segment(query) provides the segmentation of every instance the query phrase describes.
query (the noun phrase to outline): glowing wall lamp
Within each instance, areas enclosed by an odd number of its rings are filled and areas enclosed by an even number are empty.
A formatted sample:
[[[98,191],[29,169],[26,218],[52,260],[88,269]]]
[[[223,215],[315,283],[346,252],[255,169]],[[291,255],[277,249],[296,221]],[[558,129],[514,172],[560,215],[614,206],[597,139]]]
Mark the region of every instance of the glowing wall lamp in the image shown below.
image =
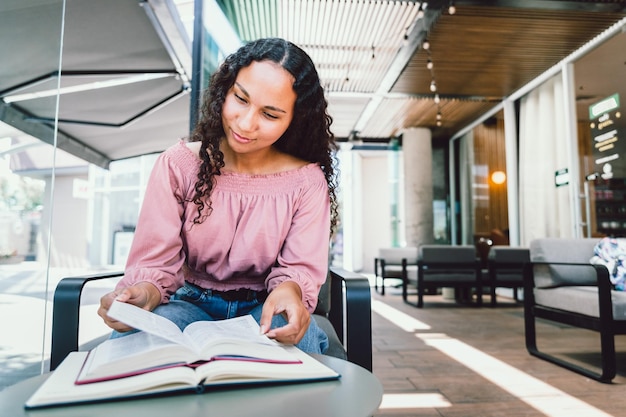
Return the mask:
[[[506,174],[502,171],[494,171],[491,175],[491,179],[493,183],[498,185],[503,184],[506,180]]]

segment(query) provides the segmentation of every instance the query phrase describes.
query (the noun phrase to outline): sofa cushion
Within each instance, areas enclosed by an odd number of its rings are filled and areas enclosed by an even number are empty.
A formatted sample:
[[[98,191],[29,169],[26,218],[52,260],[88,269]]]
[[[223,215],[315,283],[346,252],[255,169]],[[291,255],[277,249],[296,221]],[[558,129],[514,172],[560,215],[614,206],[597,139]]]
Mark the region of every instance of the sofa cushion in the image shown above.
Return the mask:
[[[532,240],[529,246],[531,262],[547,262],[577,264],[579,265],[536,265],[534,268],[535,286],[539,288],[547,288],[568,285],[594,285],[597,280],[595,271],[589,262],[594,252],[594,248],[600,239],[594,238],[584,238],[580,239],[568,238],[543,238]]]
[[[567,287],[549,288],[535,288],[534,292],[535,302],[538,305],[574,312],[593,317],[599,317],[599,305],[597,287],[583,286],[565,286]],[[612,291],[611,294],[614,320],[626,320],[626,292],[616,291]]]

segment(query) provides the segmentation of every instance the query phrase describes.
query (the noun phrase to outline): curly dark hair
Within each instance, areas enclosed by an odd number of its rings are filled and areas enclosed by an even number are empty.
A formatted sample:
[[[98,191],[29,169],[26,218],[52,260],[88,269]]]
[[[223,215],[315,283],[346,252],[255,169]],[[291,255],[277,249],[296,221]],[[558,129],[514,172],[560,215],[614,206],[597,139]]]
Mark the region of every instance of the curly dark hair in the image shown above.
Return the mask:
[[[225,134],[222,123],[222,109],[227,93],[234,84],[240,70],[255,61],[271,61],[280,65],[294,77],[293,89],[297,97],[290,125],[281,137],[273,145],[276,149],[306,161],[319,164],[324,173],[328,185],[331,207],[331,233],[335,230],[338,220],[338,205],[336,191],[336,155],[337,147],[334,136],[330,129],[332,118],[327,111],[328,106],[318,74],[310,57],[300,48],[291,42],[278,38],[265,38],[247,43],[236,52],[227,57],[224,62],[211,77],[208,89],[204,93],[200,119],[192,132],[190,142],[201,141],[200,156],[202,162],[196,183],[193,201],[197,206],[197,216],[193,223],[201,223],[204,218],[203,211],[211,212],[211,201],[210,196],[213,189],[216,175],[220,175],[220,169],[224,167],[224,156],[218,147]]]

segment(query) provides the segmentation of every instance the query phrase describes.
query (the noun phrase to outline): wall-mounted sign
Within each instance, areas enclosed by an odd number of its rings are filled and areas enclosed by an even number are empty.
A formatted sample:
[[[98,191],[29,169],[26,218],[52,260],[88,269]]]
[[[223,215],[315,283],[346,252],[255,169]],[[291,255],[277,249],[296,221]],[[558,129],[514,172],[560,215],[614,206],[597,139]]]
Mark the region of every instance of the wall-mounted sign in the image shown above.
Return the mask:
[[[589,117],[591,121],[613,110],[619,109],[620,105],[619,94],[613,94],[613,95],[589,107]]]
[[[591,135],[593,142],[593,146],[594,170],[600,173],[601,179],[626,178],[626,121],[622,116],[620,105],[620,98],[618,94],[614,94],[588,107],[589,111]]]
[[[569,175],[568,168],[564,168],[556,171],[555,172],[555,186],[558,187],[569,184]]]

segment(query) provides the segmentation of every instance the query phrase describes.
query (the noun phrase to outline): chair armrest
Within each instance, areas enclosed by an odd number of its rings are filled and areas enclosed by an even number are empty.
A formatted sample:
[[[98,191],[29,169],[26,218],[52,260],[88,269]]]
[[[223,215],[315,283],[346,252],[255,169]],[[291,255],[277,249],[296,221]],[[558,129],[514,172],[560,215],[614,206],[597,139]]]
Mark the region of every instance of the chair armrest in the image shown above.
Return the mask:
[[[372,342],[371,299],[370,285],[368,279],[362,275],[339,268],[330,267],[331,285],[331,309],[328,317],[341,341],[346,348],[348,360],[361,366],[372,372]]]
[[[54,370],[63,360],[69,353],[78,349],[78,338],[79,322],[80,300],[83,288],[87,282],[97,280],[104,279],[117,278],[122,276],[123,272],[117,271],[83,276],[63,278],[58,284],[55,290],[54,295],[52,323],[52,343],[51,348],[50,371]]]
[[[544,265],[547,266],[562,266],[571,267],[590,268],[594,269],[596,278],[595,283],[580,283],[573,281],[570,283],[564,283],[560,285],[554,285],[557,286],[596,286],[604,290],[612,290],[612,283],[611,283],[608,270],[605,265],[598,264],[594,264],[587,262],[578,263],[572,262],[535,261],[531,261],[524,264],[524,280],[530,284],[529,288],[533,288],[535,286],[534,277],[534,266]]]

